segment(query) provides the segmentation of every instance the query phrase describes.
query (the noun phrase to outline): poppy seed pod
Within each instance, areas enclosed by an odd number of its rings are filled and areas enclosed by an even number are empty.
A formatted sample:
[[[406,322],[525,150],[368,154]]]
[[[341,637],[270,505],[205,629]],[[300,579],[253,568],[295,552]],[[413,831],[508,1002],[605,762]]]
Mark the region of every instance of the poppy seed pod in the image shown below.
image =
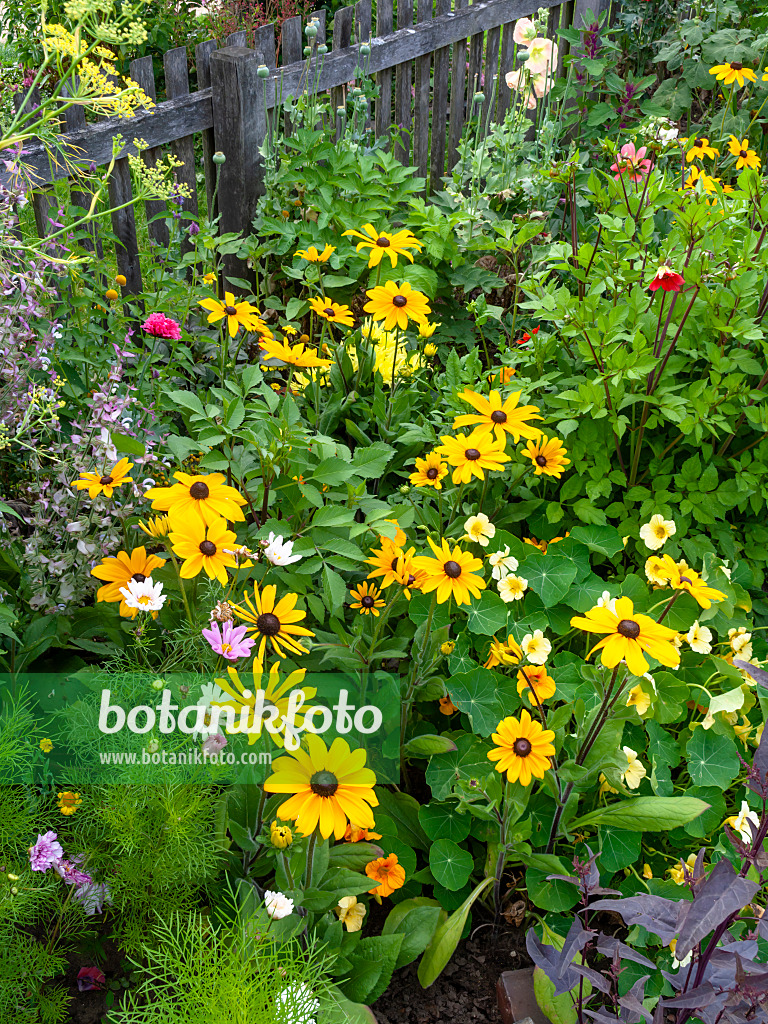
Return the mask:
[[[258,66],[257,71],[257,77],[261,79],[265,79],[269,77],[269,68],[263,64]]]
[[[312,38],[316,37],[318,33],[318,29],[316,23],[311,23],[305,27],[305,34],[308,38]]]
[[[226,158],[225,154],[221,151],[217,151],[213,154],[212,159],[215,164],[222,164],[225,162]]]
[[[371,52],[371,46],[367,43],[362,43],[360,46],[359,51],[362,56],[369,56]]]
[[[320,44],[317,48],[319,54],[324,55],[328,52],[328,47],[324,44]]]

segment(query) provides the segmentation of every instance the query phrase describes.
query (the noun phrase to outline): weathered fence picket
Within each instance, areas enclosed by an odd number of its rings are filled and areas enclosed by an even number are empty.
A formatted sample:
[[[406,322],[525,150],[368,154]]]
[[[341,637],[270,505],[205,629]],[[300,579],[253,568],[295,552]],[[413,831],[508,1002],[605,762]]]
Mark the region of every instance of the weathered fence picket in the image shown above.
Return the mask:
[[[187,51],[181,47],[164,54],[166,97],[150,112],[143,112],[128,120],[103,119],[87,124],[78,106],[66,112],[64,141],[71,158],[81,163],[109,164],[116,133],[124,139],[110,182],[118,269],[126,278],[125,292],[140,292],[142,282],[128,161],[135,138],[147,141],[143,159],[152,166],[168,146],[182,162],[176,179],[188,185],[193,195],[181,207],[190,214],[197,215],[195,136],[201,134],[207,213],[220,216],[221,232],[248,232],[264,187],[264,166],[259,150],[266,136],[275,132],[285,98],[316,87],[319,93],[330,93],[332,106],[329,130],[339,134],[347,117],[335,108],[346,108],[348,86],[361,74],[373,77],[378,87],[372,126],[377,138],[390,137],[398,160],[415,166],[430,190],[441,189],[443,176],[457,163],[459,142],[468,119],[479,116],[484,132],[486,123],[503,120],[512,98],[504,77],[515,61],[514,24],[519,18],[532,16],[533,0],[377,0],[376,35],[371,38],[371,0],[361,0],[338,11],[333,20],[331,49],[326,52],[326,10],[314,11],[308,18],[317,25],[316,37],[305,37],[300,18],[290,18],[282,25],[279,61],[273,24],[231,34],[221,49],[213,39],[196,46],[197,91],[190,91]],[[34,183],[32,195],[39,234],[44,237],[57,205],[49,183],[68,177],[72,166],[64,160],[53,160],[42,144],[29,146],[24,155]],[[572,25],[583,30],[608,9],[610,0],[538,0],[538,5],[550,9],[548,36]],[[167,245],[168,235],[163,216],[164,203],[146,203],[149,236],[158,245]],[[154,99],[156,90],[150,57],[131,62],[130,75]],[[248,269],[233,257],[226,257],[225,274],[248,280]],[[73,185],[72,203],[87,209],[91,198]],[[561,73],[568,46],[561,42],[557,71]],[[225,153],[225,163],[214,162],[216,149]],[[0,183],[13,184],[10,173],[2,173]],[[294,128],[286,113],[285,130],[288,136]],[[304,56],[305,42],[311,45],[309,62]],[[92,241],[98,252],[101,242],[94,232]],[[483,103],[474,103],[477,91],[483,92]],[[370,51],[364,55],[358,51],[364,42]],[[185,250],[191,246],[186,230]],[[34,105],[34,97],[20,98]]]

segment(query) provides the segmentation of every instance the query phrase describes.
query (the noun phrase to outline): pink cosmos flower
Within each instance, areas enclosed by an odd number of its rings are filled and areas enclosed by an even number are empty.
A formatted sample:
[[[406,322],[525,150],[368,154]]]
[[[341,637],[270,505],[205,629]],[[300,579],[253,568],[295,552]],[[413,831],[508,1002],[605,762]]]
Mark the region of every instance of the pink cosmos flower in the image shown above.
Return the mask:
[[[29,849],[31,870],[40,872],[44,872],[59,863],[63,857],[63,848],[57,840],[57,833],[49,831],[42,835],[38,834],[38,841]]]
[[[645,159],[647,148],[643,147],[636,151],[633,143],[627,143],[621,149],[616,163],[611,166],[611,170],[617,172],[614,176],[617,180],[625,171],[632,182],[637,182],[650,172],[652,164],[650,159]]]
[[[96,966],[87,968],[81,968],[78,973],[77,978],[78,989],[82,992],[102,989],[106,983],[106,979],[104,973]]]
[[[80,870],[79,865],[84,860],[83,856],[77,856],[71,860],[61,859],[52,865],[57,874],[69,885],[74,885],[78,887],[91,884],[93,880],[90,875]]]
[[[217,754],[226,746],[228,741],[223,734],[219,733],[210,736],[202,743],[202,751],[204,755],[210,755]]]
[[[218,622],[213,621],[209,629],[203,629],[202,634],[208,641],[215,653],[223,656],[228,660],[235,660],[239,658],[249,656],[250,652],[256,641],[246,637],[247,626],[236,626],[231,622],[225,622],[222,630]]]
[[[649,290],[654,292],[661,288],[666,292],[680,292],[684,283],[684,278],[669,266],[667,264],[660,266],[649,286]]]
[[[519,46],[527,46],[536,38],[537,34],[536,26],[531,19],[523,18],[516,21],[513,33],[513,41]]]
[[[142,325],[143,330],[149,334],[158,337],[176,340],[181,340],[181,335],[180,325],[172,319],[166,317],[161,313],[152,313]]]

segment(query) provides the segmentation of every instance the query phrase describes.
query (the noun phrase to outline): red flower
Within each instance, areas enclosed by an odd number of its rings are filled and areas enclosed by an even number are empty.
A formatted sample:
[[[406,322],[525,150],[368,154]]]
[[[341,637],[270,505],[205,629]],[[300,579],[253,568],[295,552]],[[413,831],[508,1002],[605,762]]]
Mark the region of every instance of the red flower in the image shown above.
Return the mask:
[[[514,344],[521,345],[526,343],[530,340],[532,335],[536,335],[540,329],[540,325],[532,330],[531,334],[524,332],[522,339],[516,339]]]
[[[143,330],[153,336],[177,340],[181,340],[181,332],[180,325],[172,319],[166,317],[161,313],[152,313],[142,325]]]
[[[106,983],[106,979],[104,974],[99,967],[80,968],[77,977],[77,983],[80,992],[102,989]]]
[[[661,288],[666,292],[680,292],[684,283],[684,278],[669,267],[667,264],[660,266],[649,286],[649,291],[654,292]]]

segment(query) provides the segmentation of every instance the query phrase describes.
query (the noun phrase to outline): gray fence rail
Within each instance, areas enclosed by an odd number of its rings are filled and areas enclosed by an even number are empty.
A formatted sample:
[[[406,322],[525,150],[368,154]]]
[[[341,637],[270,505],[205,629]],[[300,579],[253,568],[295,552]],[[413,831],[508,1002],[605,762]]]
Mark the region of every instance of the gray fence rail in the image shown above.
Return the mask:
[[[404,164],[415,166],[433,190],[456,162],[458,145],[479,82],[485,82],[483,120],[503,121],[511,95],[503,77],[513,64],[515,22],[542,7],[550,10],[548,34],[553,38],[565,27],[584,28],[609,8],[609,0],[537,0],[491,0],[475,3],[453,0],[396,0],[377,0],[376,34],[372,36],[371,0],[361,0],[334,15],[328,53],[317,54],[317,47],[328,42],[324,9],[310,16],[319,26],[309,63],[303,56],[305,38],[301,17],[283,22],[278,65],[274,23],[227,37],[224,48],[212,39],[196,46],[197,91],[190,91],[188,51],[182,46],[163,55],[167,97],[152,110],[129,119],[105,119],[88,124],[80,107],[69,108],[61,140],[64,151],[77,163],[104,165],[112,159],[114,136],[121,135],[124,142],[110,180],[111,206],[123,206],[133,198],[128,154],[135,152],[134,139],[149,143],[143,159],[153,164],[166,146],[184,163],[177,171],[178,180],[189,185],[193,197],[184,203],[188,212],[198,215],[195,135],[202,135],[202,159],[209,212],[215,191],[216,171],[220,172],[217,202],[221,231],[248,232],[265,182],[259,150],[265,138],[271,111],[289,95],[298,96],[310,85],[330,94],[332,113],[344,100],[344,90],[360,68],[375,77],[379,90],[372,121],[377,139],[396,130],[395,153]],[[54,201],[50,184],[70,176],[71,167],[38,144],[26,148],[23,161],[33,174],[35,218],[39,234],[44,237]],[[142,284],[134,210],[129,204],[112,216],[118,269],[126,278],[125,293],[138,293]],[[131,62],[130,75],[152,99],[157,99],[151,56]],[[168,244],[166,223],[161,219],[148,223],[149,236],[160,245]],[[89,200],[72,180],[72,204],[87,208]],[[163,204],[147,202],[147,221],[163,210]],[[227,161],[217,167],[212,156],[219,149]],[[270,70],[267,79],[257,76],[260,65]],[[368,55],[359,54],[364,42],[371,48]],[[10,174],[2,173],[0,181],[10,185]]]

